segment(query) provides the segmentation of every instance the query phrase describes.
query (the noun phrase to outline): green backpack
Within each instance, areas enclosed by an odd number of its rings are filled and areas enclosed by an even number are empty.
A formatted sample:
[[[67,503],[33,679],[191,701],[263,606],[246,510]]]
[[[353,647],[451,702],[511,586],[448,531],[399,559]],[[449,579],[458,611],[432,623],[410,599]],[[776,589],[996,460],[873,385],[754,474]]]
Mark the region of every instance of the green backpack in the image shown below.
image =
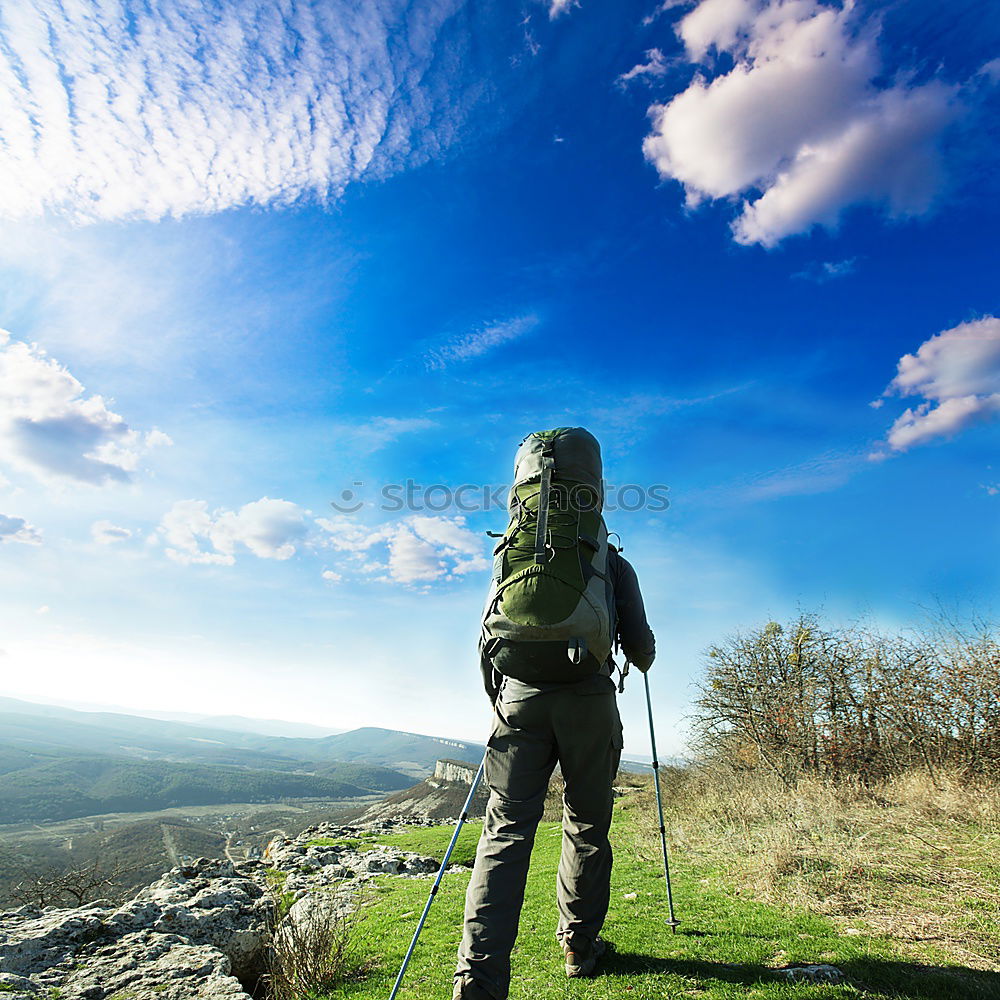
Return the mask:
[[[515,460],[514,482],[508,498],[509,525],[494,549],[494,571],[483,615],[481,650],[497,672],[531,683],[572,682],[599,671],[610,655],[615,628],[613,590],[607,575],[608,535],[603,519],[602,463],[598,441],[584,428],[572,427],[532,433],[522,441]]]

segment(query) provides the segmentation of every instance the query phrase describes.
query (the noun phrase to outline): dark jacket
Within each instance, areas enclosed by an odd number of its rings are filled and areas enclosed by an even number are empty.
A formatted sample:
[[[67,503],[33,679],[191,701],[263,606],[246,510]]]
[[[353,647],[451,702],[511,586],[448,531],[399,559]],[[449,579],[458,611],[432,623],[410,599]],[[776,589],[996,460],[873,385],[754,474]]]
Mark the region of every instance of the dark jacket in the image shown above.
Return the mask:
[[[646,618],[642,596],[635,571],[629,562],[614,549],[609,549],[608,570],[614,592],[614,600],[616,615],[616,626],[622,649],[628,661],[641,670],[648,670],[655,657],[655,639]]]

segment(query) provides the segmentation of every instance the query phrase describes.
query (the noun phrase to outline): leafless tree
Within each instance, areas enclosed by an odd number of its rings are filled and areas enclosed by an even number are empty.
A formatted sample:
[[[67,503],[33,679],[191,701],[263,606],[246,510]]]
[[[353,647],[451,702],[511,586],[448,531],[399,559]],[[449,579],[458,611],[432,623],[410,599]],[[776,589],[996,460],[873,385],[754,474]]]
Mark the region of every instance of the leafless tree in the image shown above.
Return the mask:
[[[105,896],[116,896],[120,891],[120,884],[123,877],[141,867],[117,862],[106,863],[96,860],[86,864],[70,868],[61,868],[50,866],[40,870],[31,870],[22,866],[15,876],[17,880],[8,891],[9,896],[16,901],[41,907],[73,903],[78,906]]]

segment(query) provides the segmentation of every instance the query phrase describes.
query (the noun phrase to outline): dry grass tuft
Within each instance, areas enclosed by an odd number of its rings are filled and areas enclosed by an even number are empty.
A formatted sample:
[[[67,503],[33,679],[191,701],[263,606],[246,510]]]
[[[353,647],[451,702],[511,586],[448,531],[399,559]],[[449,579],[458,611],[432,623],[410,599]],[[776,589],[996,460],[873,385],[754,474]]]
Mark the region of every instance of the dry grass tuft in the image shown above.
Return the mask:
[[[279,890],[275,895],[274,923],[270,937],[267,981],[271,1000],[314,1000],[363,972],[356,934],[355,905],[334,893],[316,893],[307,901],[312,905],[304,912],[299,912]]]

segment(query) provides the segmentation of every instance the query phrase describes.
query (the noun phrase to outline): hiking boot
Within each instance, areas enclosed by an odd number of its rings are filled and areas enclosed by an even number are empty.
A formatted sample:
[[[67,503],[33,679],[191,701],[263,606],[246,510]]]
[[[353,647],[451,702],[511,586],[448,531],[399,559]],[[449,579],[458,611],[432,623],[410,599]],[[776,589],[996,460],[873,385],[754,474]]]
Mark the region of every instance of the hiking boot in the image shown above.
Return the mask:
[[[571,944],[564,946],[566,975],[571,978],[592,976],[598,961],[607,952],[607,943],[599,936],[592,942],[585,939],[578,938]]]
[[[456,978],[455,980],[452,1000],[495,1000],[491,993],[469,976],[465,975]]]

